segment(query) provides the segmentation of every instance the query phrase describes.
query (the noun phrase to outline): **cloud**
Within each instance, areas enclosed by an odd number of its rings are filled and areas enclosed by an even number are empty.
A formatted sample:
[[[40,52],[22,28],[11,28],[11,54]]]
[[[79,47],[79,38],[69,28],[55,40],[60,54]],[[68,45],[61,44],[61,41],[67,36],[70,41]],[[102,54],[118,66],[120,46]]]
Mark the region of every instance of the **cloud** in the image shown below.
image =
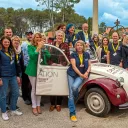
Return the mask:
[[[99,20],[100,22],[104,22],[108,25],[111,26],[113,22],[113,26],[114,24],[114,20],[115,22],[118,18],[120,21],[120,18],[114,15],[110,14],[106,12],[105,12]]]
[[[116,19],[119,19],[121,24],[125,26],[127,26],[126,20],[128,20],[128,7],[127,9],[128,0],[107,0],[107,3],[103,1],[106,1],[104,0],[99,0],[100,4],[99,5],[99,11],[100,13],[99,18],[99,22],[103,22],[102,21],[106,22],[107,25],[112,26],[113,26]]]
[[[115,20],[120,18],[116,16],[105,12],[106,13],[104,13],[102,18],[106,20],[112,21],[116,21]]]

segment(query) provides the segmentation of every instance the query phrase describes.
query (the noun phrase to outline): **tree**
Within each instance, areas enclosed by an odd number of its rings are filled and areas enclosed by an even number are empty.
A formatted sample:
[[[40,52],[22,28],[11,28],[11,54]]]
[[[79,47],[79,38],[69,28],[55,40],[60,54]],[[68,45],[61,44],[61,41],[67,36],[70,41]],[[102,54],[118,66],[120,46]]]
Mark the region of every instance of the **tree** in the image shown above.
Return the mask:
[[[92,30],[92,17],[89,17],[87,21],[88,23],[88,33],[91,34]]]
[[[67,10],[74,7],[74,4],[81,2],[79,1],[81,0],[56,0],[55,4],[55,8],[60,11],[61,11],[62,15],[62,22],[65,22],[65,14],[69,11]]]
[[[50,22],[53,28],[54,26],[54,11],[58,11],[61,12],[62,16],[61,21],[64,22],[65,22],[65,14],[68,8],[71,8],[75,6],[73,5],[77,3],[81,1],[80,0],[34,0],[40,4],[38,5],[45,5],[45,6],[49,11]]]
[[[107,27],[105,22],[101,22],[99,26],[99,33],[104,33],[106,29],[106,27]]]
[[[54,30],[51,26],[49,19],[49,14],[48,16],[49,11],[48,9],[42,10],[34,10],[30,8],[24,10],[23,8],[15,10],[13,8],[9,8],[5,9],[4,8],[0,8],[0,36],[3,35],[3,31],[5,28],[6,27],[11,27],[13,30],[14,35],[19,35],[21,38],[25,31],[32,30],[34,32],[43,32],[49,30]],[[60,23],[64,23],[66,24],[71,23],[75,24],[76,28],[78,28],[85,22],[87,22],[86,18],[76,13],[74,9],[71,8],[73,7],[68,7],[65,12],[65,22],[61,22],[62,20],[63,11],[53,11],[53,15],[54,15],[53,19],[55,26],[54,28],[60,24]]]

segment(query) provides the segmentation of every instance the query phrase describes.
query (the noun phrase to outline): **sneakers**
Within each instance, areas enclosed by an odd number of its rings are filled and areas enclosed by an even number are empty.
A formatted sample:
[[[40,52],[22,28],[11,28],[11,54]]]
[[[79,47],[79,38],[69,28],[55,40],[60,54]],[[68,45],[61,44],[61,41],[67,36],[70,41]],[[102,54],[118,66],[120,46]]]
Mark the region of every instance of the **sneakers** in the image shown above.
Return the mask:
[[[8,114],[5,112],[6,113],[2,113],[2,119],[5,121],[9,120]]]
[[[74,115],[70,117],[71,121],[76,122],[77,120],[76,116]]]
[[[20,107],[16,106],[16,110],[20,110]]]
[[[19,116],[23,114],[22,112],[15,110],[16,111],[11,111],[11,115],[13,116],[17,115],[15,116]]]

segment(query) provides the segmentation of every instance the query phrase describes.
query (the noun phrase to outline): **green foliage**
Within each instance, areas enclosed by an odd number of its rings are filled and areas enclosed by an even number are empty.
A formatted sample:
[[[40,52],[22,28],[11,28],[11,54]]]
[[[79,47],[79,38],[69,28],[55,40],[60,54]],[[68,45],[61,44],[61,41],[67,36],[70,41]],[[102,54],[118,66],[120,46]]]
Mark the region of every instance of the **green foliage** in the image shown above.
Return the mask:
[[[49,15],[50,21],[54,27],[54,23],[53,19],[54,15],[53,16],[53,11],[59,11],[63,14],[59,16],[61,16],[61,21],[64,22],[65,22],[66,13],[68,13],[68,9],[75,7],[74,6],[74,4],[76,4],[80,2],[80,0],[34,0],[39,3],[39,7],[40,6],[44,5],[49,11]]]
[[[9,8],[5,9],[6,8],[0,8],[0,36],[4,34],[3,33],[4,28],[9,27],[10,27],[13,29],[13,33],[17,35],[22,36],[26,31],[30,30],[38,32],[51,31],[55,31],[57,27],[60,23],[63,23],[67,25],[68,23],[72,23],[74,24],[76,29],[77,29],[76,32],[80,30],[83,23],[88,23],[89,27],[89,32],[93,31],[92,30],[92,19],[90,16],[87,20],[85,17],[78,14],[75,11],[72,7],[78,2],[80,1],[78,0],[53,0],[54,4],[56,2],[56,9],[59,11],[53,10],[52,13],[52,21],[50,20],[49,15],[49,9],[41,10],[34,10],[30,8],[28,9],[23,9],[23,8],[15,10],[13,8]],[[102,24],[99,25],[102,27],[106,26],[102,23]],[[60,5],[63,4],[65,4],[64,1],[67,1],[66,5]],[[60,2],[62,3],[57,5],[57,1]],[[46,2],[47,4],[47,0],[43,2]],[[52,27],[52,23],[54,23],[54,24]],[[39,1],[43,1],[41,0],[36,0]]]
[[[99,26],[99,33],[101,34],[105,32],[106,31],[106,27],[107,27],[105,22],[101,22]]]
[[[91,34],[92,30],[92,17],[89,17],[87,21],[88,25],[88,33]]]

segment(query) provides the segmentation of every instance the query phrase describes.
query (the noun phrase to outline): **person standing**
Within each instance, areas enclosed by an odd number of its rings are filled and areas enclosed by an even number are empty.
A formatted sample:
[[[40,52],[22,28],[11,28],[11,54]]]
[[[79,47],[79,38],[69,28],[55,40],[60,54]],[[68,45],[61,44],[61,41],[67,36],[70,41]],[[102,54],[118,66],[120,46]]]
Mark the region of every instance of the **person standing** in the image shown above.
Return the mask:
[[[78,32],[77,36],[77,40],[80,40],[84,41],[87,46],[92,42],[91,37],[88,33],[88,24],[86,23],[85,22],[82,26],[82,31]]]
[[[6,102],[6,109],[9,110],[10,110],[10,102],[11,92],[10,88],[8,88]],[[8,27],[4,29],[4,36],[6,36],[10,38],[12,38],[13,34],[12,28]],[[18,108],[20,107],[16,106],[17,109],[20,109]]]
[[[67,41],[65,35],[66,29],[66,25],[64,24],[60,24],[57,28],[57,30],[60,30],[64,32],[63,42]]]
[[[17,62],[17,64],[19,64],[21,68],[20,67],[19,72],[21,72],[20,78],[21,77],[23,72],[24,72],[24,67],[23,54],[21,50],[20,42],[20,38],[18,36],[14,36],[11,38],[13,47],[15,51]]]
[[[92,48],[92,50],[95,50],[95,52],[100,45],[99,38],[97,34],[94,34],[92,38],[92,42],[90,44],[90,48]]]
[[[109,43],[108,47],[107,60],[107,64],[110,64],[122,67],[122,50],[121,52],[122,48],[122,44],[123,43],[119,42],[119,36],[117,32],[114,32],[112,35],[113,42],[111,43]]]
[[[4,35],[1,39],[1,43],[2,49],[0,51],[0,105],[2,113],[2,116],[3,120],[7,120],[9,119],[6,108],[6,93],[8,89],[8,85],[9,86],[11,91],[10,100],[10,105],[11,115],[22,115],[22,112],[20,112],[16,110],[16,106],[19,94],[19,90],[18,83],[20,83],[20,77],[19,79],[20,73],[21,72],[18,72],[19,66],[18,68],[16,57],[15,52],[13,48],[11,39],[9,37],[5,36]]]
[[[89,76],[89,71],[90,73],[91,67],[90,56],[88,52],[85,52],[85,44],[82,40],[78,40],[75,45],[75,49],[76,51],[72,53],[70,59],[71,57],[70,61],[71,63],[67,71],[68,78],[69,94],[68,102],[68,106],[70,113],[70,117],[71,121],[77,121],[76,114],[76,110],[75,106],[74,99],[77,99],[78,97],[78,90],[80,86],[84,81],[85,80],[87,80]]]
[[[31,96],[32,102],[32,110],[33,114],[37,116],[37,115],[42,113],[40,106],[41,96],[36,96],[36,82],[37,72],[37,68],[38,58],[39,52],[43,46],[44,44],[44,42],[42,40],[42,35],[39,33],[35,33],[37,34],[34,34],[33,40],[31,45],[28,45],[28,49],[29,61],[27,66],[25,72],[28,76],[32,86]]]
[[[9,27],[8,27],[4,29],[4,36],[8,36],[8,37],[12,38],[13,34],[13,32],[11,28]]]
[[[77,40],[75,32],[75,28],[74,24],[71,23],[67,25],[66,28],[65,42],[68,43],[68,44],[70,48],[74,47],[75,43]]]
[[[69,47],[67,43],[63,42],[64,32],[60,30],[56,31],[56,40],[51,44],[59,48],[64,52],[68,59],[70,58],[70,54]],[[65,59],[63,55],[61,54],[60,56],[59,53],[57,57],[56,55],[57,54],[53,52],[57,52],[53,50],[54,51],[49,52],[51,53],[51,58],[49,62],[49,65],[58,66],[66,66],[67,64],[65,61]],[[52,111],[56,108],[56,109],[59,113],[61,110],[62,98],[64,97],[60,96],[50,96],[50,100],[51,104],[49,111],[51,112]]]
[[[126,35],[123,40],[122,51],[122,56],[123,68],[127,70],[128,70],[128,35]]]
[[[24,64],[24,70],[22,74],[22,87],[21,85],[22,93],[22,97],[25,103],[25,104],[30,105],[31,103],[31,88],[30,81],[27,74],[25,74],[26,67],[28,64],[29,59],[28,50],[28,46],[31,45],[33,37],[33,32],[31,31],[29,31],[25,33],[26,35],[27,40],[22,43],[21,45],[21,49],[23,54]]]
[[[103,63],[107,63],[107,55],[108,49],[109,39],[107,37],[103,37],[101,46],[99,46],[96,50],[96,52],[98,56],[100,62]]]
[[[57,28],[57,30],[60,30],[64,32],[65,34],[66,30],[66,25],[64,24],[60,24]]]

